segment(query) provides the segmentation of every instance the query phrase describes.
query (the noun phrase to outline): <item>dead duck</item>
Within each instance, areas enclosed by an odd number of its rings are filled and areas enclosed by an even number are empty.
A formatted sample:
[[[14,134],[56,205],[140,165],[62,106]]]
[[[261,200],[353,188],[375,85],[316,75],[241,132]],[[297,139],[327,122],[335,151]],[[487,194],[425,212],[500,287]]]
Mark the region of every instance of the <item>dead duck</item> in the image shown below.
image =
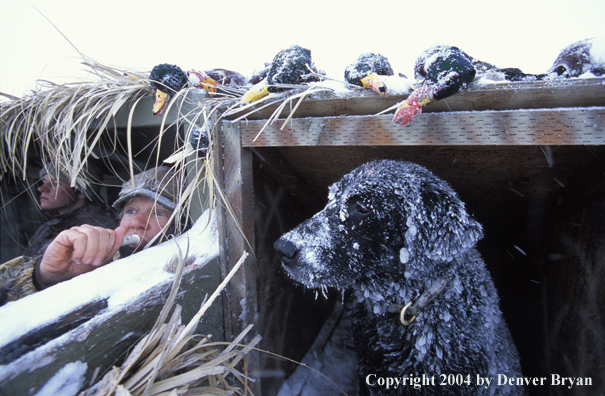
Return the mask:
[[[153,106],[153,115],[160,115],[168,104],[171,98],[187,84],[188,80],[187,75],[179,66],[166,63],[154,66],[150,74],[150,83],[155,92],[155,102]]]
[[[480,80],[484,79],[488,81],[509,81],[513,82],[524,81],[536,81],[544,79],[548,74],[531,74],[523,72],[521,69],[515,67],[499,68],[492,64],[477,59],[472,57],[467,54],[467,56],[472,62],[476,70],[476,80]]]
[[[412,121],[417,114],[421,113],[423,107],[438,100],[446,98],[455,94],[466,88],[469,83],[475,78],[476,70],[469,56],[455,46],[435,46],[422,53],[416,61],[414,70],[416,79],[422,84],[401,104],[396,111],[393,121],[400,125],[406,125]]]
[[[271,63],[267,63],[265,62],[262,66],[254,70],[249,80],[248,79],[248,84],[255,85],[259,83],[264,79],[266,78],[268,74],[271,67]]]
[[[201,71],[191,70],[186,73],[189,81],[193,86],[204,89],[211,94],[220,93],[220,86],[237,88],[242,87],[246,84],[246,79],[244,76],[237,72],[225,69],[213,69],[211,70]]]
[[[558,56],[551,67],[548,72],[548,79],[578,77],[584,74],[591,74],[595,76],[601,76],[605,74],[605,42],[605,38],[591,38],[576,42],[563,49]]]
[[[310,50],[296,45],[294,45],[279,52],[272,61],[265,78],[256,84],[245,93],[241,99],[242,104],[250,103],[260,99],[271,93],[281,92],[288,89],[295,85],[302,85],[314,81],[321,80],[315,75],[308,76],[311,74],[319,74],[313,63]]]
[[[536,81],[543,80],[548,74],[533,74],[525,73],[519,68],[510,67],[506,68],[498,69],[496,70],[503,74],[505,80],[513,82],[526,81]]]
[[[346,67],[344,75],[346,82],[350,84],[362,87],[363,88],[370,89],[385,97],[387,93],[387,88],[386,84],[381,76],[393,76],[394,72],[388,59],[382,55],[369,52],[360,55],[355,62]]]

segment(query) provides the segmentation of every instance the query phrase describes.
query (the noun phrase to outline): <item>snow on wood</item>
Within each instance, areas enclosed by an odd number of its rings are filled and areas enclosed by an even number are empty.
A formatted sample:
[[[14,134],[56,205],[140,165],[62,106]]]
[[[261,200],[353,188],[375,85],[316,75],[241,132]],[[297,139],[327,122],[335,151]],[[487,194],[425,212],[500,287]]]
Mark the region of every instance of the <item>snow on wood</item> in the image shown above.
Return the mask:
[[[172,274],[165,270],[166,263],[178,254],[178,249],[191,258],[195,258],[195,265],[203,265],[218,255],[218,239],[215,221],[207,211],[197,221],[192,229],[184,234],[157,246],[109,264],[96,270],[27,297],[7,304],[0,309],[0,320],[3,324],[3,330],[0,334],[0,347],[4,346],[26,333],[35,329],[88,303],[108,298],[108,308],[115,310],[159,283],[172,279]],[[28,311],[28,316],[22,313]]]
[[[219,248],[215,216],[208,209],[185,234],[134,255],[109,264],[96,270],[4,306],[0,310],[0,320],[3,324],[3,331],[0,335],[2,365],[0,369],[0,387],[20,395],[26,389],[39,389],[66,364],[78,361],[87,364],[86,379],[90,380],[98,366],[103,370],[115,363],[124,350],[150,328],[165,300],[165,296],[171,286],[173,275],[164,268],[181,251],[188,264],[181,285],[183,295],[198,309],[205,293],[210,294],[220,282],[220,269],[215,265],[208,266],[218,256]],[[90,306],[102,309],[96,316],[74,329],[50,341],[44,340],[43,345],[21,345],[28,340],[32,340],[38,329],[52,327],[57,318],[65,317],[84,306]],[[208,322],[222,321],[222,313],[209,313]],[[221,309],[221,303],[217,302],[214,307]],[[207,323],[206,327],[211,327],[217,323]],[[222,323],[218,323],[218,328],[222,328]]]
[[[507,111],[458,112],[425,114],[406,127],[400,127],[391,122],[391,116],[352,116],[294,119],[281,130],[279,124],[271,125],[254,141],[255,134],[261,121],[252,121],[240,127],[242,134],[242,144],[247,147],[322,146],[348,146],[354,144],[362,144],[372,146],[417,145],[584,145],[602,145],[605,141],[603,126],[605,122],[605,107],[590,107],[584,108],[513,110]],[[533,126],[530,131],[528,125]]]

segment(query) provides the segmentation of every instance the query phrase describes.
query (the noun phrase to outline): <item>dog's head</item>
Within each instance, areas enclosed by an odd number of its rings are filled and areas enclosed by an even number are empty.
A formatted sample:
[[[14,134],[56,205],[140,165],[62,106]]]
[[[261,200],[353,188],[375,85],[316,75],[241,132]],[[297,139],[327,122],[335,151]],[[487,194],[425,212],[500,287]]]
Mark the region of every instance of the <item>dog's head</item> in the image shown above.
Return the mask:
[[[293,278],[309,287],[329,286],[343,288],[351,286],[357,282],[367,282],[379,277],[383,279],[410,273],[427,270],[427,263],[447,263],[474,246],[482,236],[482,227],[466,213],[465,206],[448,184],[417,164],[398,161],[383,160],[365,164],[354,170],[330,187],[329,202],[323,210],[280,238],[275,244],[285,269]]]

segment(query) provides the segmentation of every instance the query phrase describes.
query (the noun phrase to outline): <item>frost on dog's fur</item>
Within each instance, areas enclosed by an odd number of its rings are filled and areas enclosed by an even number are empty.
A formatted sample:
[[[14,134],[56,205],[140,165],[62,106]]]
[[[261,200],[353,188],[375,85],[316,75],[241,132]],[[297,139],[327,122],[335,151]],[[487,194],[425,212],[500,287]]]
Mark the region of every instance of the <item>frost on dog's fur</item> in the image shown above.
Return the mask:
[[[380,395],[380,388],[364,389],[367,374],[390,377],[449,374],[494,377],[498,375],[520,376],[519,358],[499,308],[497,293],[492,280],[475,246],[483,235],[481,225],[467,214],[464,204],[448,184],[421,166],[406,162],[384,160],[368,163],[354,170],[330,187],[328,204],[323,210],[275,242],[285,269],[292,278],[310,288],[324,288],[353,289],[356,300],[353,325],[362,391]],[[403,387],[390,394],[485,394],[512,395],[523,394],[524,388],[492,385],[489,390],[464,386],[457,388],[423,386],[420,390]],[[403,326],[399,320],[399,313],[391,313],[389,308],[414,302],[437,281],[447,284],[436,298],[424,307],[410,326]]]

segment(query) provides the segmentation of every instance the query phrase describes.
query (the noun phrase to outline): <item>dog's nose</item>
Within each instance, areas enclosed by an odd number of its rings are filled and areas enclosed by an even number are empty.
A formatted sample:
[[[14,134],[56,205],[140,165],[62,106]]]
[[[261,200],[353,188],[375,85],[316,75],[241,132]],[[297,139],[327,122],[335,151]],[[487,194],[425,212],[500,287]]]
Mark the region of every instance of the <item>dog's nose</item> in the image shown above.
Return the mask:
[[[274,243],[274,247],[279,255],[281,259],[284,264],[289,264],[293,262],[296,258],[298,251],[295,245],[291,242],[282,238],[280,238]]]

